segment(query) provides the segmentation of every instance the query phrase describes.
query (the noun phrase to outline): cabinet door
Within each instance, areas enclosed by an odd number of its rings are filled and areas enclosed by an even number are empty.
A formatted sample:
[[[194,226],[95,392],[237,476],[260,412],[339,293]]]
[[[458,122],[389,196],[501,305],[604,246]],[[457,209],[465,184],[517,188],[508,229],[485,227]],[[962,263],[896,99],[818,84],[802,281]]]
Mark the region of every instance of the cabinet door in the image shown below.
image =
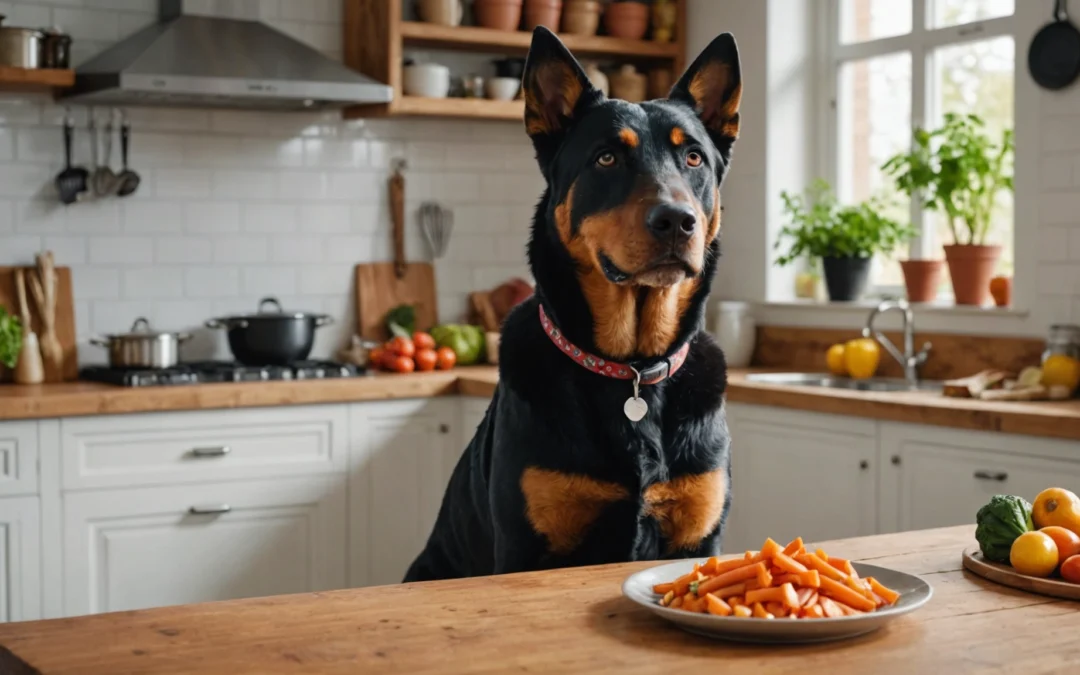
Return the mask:
[[[757,549],[766,537],[784,541],[800,536],[809,541],[868,535],[876,532],[876,477],[872,465],[876,458],[875,425],[866,421],[827,415],[818,415],[756,406],[728,405],[728,419],[732,442],[732,509],[728,520],[723,547],[726,552]]]
[[[883,497],[889,499],[891,508],[883,513],[884,524],[891,531],[904,531],[974,523],[977,511],[996,494],[1017,494],[1031,501],[1044,488],[1057,486],[1080,491],[1080,460],[1072,446],[1073,460],[1054,457],[1056,448],[1066,453],[1064,445],[1054,441],[996,434],[986,434],[913,426],[889,425],[883,430],[882,443],[885,475]],[[1002,451],[1008,449],[1023,450],[1024,455]],[[1047,451],[1044,456],[1036,455],[1041,450]]]
[[[449,477],[463,449],[458,428],[459,408],[457,399],[427,399],[353,404],[350,421],[350,486],[349,490],[350,584],[355,586],[398,583],[427,540],[437,516]]]
[[[0,496],[38,494],[38,421],[7,421],[0,423]]]
[[[0,622],[41,619],[40,532],[39,505],[37,497],[0,498]]]
[[[64,496],[64,613],[72,615],[340,588],[345,583],[345,509],[343,481],[329,476],[306,478],[72,493]]]

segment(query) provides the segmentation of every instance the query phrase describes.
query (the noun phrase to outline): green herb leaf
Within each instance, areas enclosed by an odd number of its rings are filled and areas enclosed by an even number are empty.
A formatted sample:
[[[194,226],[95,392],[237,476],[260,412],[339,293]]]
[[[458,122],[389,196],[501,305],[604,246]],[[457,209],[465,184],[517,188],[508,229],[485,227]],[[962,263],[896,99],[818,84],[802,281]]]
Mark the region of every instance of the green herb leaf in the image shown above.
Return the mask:
[[[12,369],[16,363],[22,347],[22,327],[21,322],[16,316],[9,314],[5,308],[0,305],[0,364]]]

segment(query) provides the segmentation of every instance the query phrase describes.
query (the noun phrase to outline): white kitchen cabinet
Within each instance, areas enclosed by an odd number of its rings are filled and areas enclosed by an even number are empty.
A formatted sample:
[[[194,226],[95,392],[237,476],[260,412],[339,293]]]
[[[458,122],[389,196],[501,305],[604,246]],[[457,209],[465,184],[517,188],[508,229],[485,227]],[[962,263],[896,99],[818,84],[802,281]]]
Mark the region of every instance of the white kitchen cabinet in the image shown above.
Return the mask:
[[[37,497],[9,497],[0,499],[0,622],[31,620],[41,618],[41,561],[39,501]]]
[[[1031,501],[1043,489],[1054,485],[1080,492],[1080,443],[986,432],[961,431],[937,427],[890,423],[882,423],[881,428],[881,474],[880,515],[882,531],[889,532],[931,528],[972,523],[978,510],[995,494],[1017,494]]]
[[[63,610],[66,616],[178,604],[340,588],[346,585],[346,523],[344,481],[339,475],[284,479],[66,493],[63,505]],[[213,513],[202,515],[192,513],[192,509]]]
[[[436,518],[449,477],[464,447],[461,441],[459,400],[435,398],[359,404],[350,408],[350,436],[349,485],[350,585],[357,586],[396,583],[402,579],[409,565],[426,542]]]
[[[742,404],[726,404],[731,439],[733,501],[722,548],[727,552],[758,548],[766,536],[785,541],[800,535],[809,541],[866,535],[876,533],[876,475],[877,447],[874,421]]]
[[[38,421],[7,421],[0,424],[0,496],[25,495],[33,495],[38,493],[38,458],[39,452]]]

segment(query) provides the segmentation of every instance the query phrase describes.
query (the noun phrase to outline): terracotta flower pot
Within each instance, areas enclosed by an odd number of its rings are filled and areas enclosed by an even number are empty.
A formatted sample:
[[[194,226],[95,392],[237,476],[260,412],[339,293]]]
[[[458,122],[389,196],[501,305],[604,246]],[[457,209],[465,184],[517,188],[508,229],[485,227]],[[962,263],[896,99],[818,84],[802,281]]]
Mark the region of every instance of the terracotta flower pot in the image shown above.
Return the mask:
[[[649,5],[638,2],[612,2],[607,5],[604,14],[604,25],[607,32],[614,37],[629,39],[642,39],[648,30],[649,20]]]
[[[1002,250],[1000,245],[949,245],[944,248],[954,291],[956,304],[984,306],[992,303],[989,285]]]
[[[483,27],[508,31],[516,31],[521,21],[523,0],[475,0],[474,11],[478,25]]]
[[[933,301],[937,296],[940,285],[942,273],[944,269],[944,260],[907,260],[900,262],[904,277],[907,294],[907,299],[911,302],[924,303]]]
[[[554,32],[558,31],[562,9],[562,0],[525,0],[524,13],[525,29],[531,31],[538,26],[545,26]]]
[[[598,30],[601,11],[601,4],[596,0],[566,0],[562,15],[562,31],[569,34],[590,36],[596,34]]]

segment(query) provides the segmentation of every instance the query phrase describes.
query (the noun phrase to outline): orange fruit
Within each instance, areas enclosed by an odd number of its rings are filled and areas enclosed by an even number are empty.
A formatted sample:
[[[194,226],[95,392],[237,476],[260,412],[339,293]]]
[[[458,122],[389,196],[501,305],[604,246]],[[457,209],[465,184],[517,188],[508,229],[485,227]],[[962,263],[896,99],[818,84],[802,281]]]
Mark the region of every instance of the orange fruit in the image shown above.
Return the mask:
[[[1010,551],[1010,563],[1017,572],[1025,575],[1043,578],[1051,575],[1058,566],[1059,558],[1056,544],[1050,536],[1042,532],[1032,531],[1023,534],[1014,541]]]
[[[839,376],[845,376],[848,374],[845,356],[845,344],[834,344],[826,351],[826,359],[828,370],[833,374]]]
[[[1012,278],[1005,276],[997,276],[991,279],[989,287],[990,292],[997,306],[1001,307],[1005,307],[1011,304],[1012,294]]]
[[[1043,374],[1042,383],[1045,387],[1062,386],[1068,388],[1070,392],[1075,391],[1080,384],[1080,361],[1067,355],[1061,354],[1053,354],[1046,358],[1042,367]]]
[[[1037,528],[1042,528],[1050,526],[1060,526],[1080,535],[1080,498],[1074,493],[1065,489],[1054,487],[1041,491],[1033,503],[1032,519]]]
[[[870,338],[860,338],[846,343],[844,347],[845,364],[849,376],[856,379],[865,379],[873,376],[880,362],[881,351],[877,342]]]
[[[1049,526],[1040,529],[1039,531],[1051,537],[1057,546],[1060,563],[1073,556],[1080,555],[1080,535],[1060,526]]]

